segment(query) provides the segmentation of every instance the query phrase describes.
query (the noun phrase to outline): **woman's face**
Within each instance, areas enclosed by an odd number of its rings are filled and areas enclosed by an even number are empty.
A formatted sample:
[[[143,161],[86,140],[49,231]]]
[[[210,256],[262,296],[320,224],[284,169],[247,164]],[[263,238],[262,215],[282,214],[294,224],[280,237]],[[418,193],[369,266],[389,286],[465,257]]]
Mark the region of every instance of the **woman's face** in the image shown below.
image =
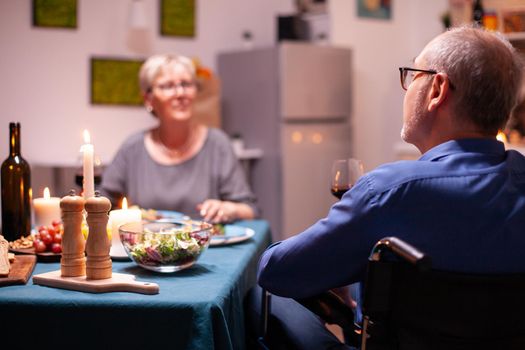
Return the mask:
[[[190,119],[192,115],[193,103],[196,93],[196,86],[192,76],[185,66],[178,64],[174,64],[162,69],[159,75],[154,79],[151,91],[146,96],[145,100],[146,106],[151,106],[156,116],[161,120],[177,120],[182,121]]]

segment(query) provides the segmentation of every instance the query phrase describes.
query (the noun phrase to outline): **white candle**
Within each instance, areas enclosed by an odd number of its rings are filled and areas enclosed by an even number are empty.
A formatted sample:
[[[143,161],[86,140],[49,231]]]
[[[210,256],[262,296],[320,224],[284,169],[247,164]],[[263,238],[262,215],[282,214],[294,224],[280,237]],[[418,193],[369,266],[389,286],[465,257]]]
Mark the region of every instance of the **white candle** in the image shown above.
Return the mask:
[[[140,209],[128,209],[127,200],[125,197],[122,204],[122,209],[114,210],[110,211],[108,226],[111,227],[112,240],[112,244],[110,252],[110,256],[118,258],[127,257],[127,255],[121,242],[118,230],[119,226],[125,223],[134,222],[140,222],[142,218]]]
[[[94,146],[90,142],[90,135],[88,131],[84,129],[84,143],[81,147],[81,151],[83,154],[83,197],[86,199],[94,196]]]
[[[39,226],[47,226],[51,225],[54,220],[61,220],[60,198],[56,197],[51,197],[50,192],[48,187],[45,187],[43,194],[43,198],[36,198],[33,200],[33,204],[35,216],[35,225],[38,229]]]

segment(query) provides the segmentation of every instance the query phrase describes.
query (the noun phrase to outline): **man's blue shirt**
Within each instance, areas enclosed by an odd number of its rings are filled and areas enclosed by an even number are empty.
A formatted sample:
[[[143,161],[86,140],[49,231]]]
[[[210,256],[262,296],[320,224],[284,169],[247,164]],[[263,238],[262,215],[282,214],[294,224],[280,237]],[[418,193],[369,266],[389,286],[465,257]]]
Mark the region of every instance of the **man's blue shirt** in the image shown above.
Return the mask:
[[[445,270],[486,273],[509,272],[525,272],[525,157],[515,151],[505,151],[503,143],[492,139],[462,139],[443,143],[428,151],[418,161],[403,161],[386,164],[368,173],[330,209],[327,217],[319,221],[302,233],[274,245],[265,252],[259,264],[259,284],[274,294],[296,298],[314,295],[331,288],[350,284],[363,279],[368,256],[373,245],[384,236],[398,236],[432,256],[433,268]]]

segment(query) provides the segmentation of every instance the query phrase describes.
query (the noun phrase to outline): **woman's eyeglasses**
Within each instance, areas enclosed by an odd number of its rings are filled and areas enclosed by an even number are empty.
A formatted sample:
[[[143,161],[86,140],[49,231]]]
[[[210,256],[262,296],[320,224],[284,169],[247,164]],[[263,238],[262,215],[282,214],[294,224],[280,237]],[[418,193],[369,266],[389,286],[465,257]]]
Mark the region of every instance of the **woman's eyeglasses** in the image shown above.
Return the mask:
[[[167,82],[159,84],[153,85],[153,86],[150,90],[154,89],[158,89],[159,90],[164,94],[172,94],[180,90],[181,89],[185,92],[189,91],[195,88],[197,84],[193,81],[181,81],[177,83],[170,81],[171,82]]]

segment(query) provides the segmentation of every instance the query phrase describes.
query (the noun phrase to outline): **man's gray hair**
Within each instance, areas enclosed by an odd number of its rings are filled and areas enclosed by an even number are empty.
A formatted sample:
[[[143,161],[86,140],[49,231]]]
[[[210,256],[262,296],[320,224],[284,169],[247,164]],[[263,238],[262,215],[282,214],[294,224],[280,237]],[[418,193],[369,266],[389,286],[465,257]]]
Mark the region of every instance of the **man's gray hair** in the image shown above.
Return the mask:
[[[429,44],[424,58],[429,66],[425,69],[431,69],[447,74],[453,87],[456,101],[455,112],[457,118],[469,118],[472,123],[478,127],[480,132],[490,135],[495,134],[499,129],[503,129],[516,103],[522,79],[523,62],[512,45],[499,33],[486,31],[480,28],[468,27],[459,27],[448,31]]]

